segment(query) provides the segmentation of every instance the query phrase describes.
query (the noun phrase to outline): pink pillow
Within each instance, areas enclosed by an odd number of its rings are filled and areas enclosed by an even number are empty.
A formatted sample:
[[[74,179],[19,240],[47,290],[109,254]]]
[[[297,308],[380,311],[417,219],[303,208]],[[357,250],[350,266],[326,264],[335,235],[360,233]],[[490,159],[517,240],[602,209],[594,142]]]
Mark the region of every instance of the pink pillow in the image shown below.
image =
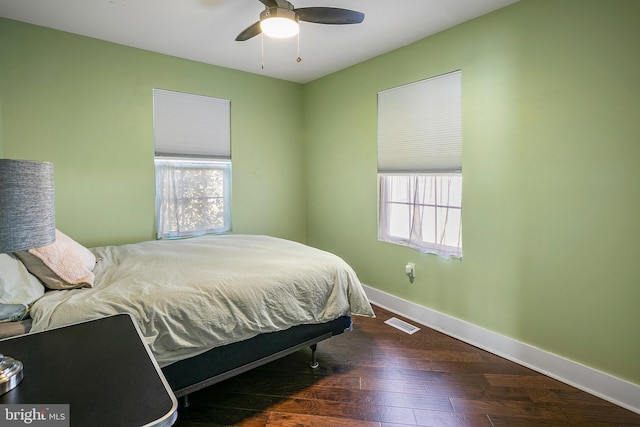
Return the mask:
[[[96,263],[96,259],[92,252],[56,229],[56,241],[49,245],[15,253],[30,272],[41,280],[48,289],[69,289],[83,287],[92,287],[95,277],[92,271]]]

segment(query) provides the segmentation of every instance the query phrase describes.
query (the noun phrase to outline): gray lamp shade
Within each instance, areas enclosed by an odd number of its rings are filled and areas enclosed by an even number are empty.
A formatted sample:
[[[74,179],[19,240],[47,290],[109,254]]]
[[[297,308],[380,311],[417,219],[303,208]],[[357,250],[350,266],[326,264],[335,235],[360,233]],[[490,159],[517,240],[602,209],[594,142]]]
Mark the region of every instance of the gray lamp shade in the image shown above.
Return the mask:
[[[0,253],[20,251],[52,244],[55,240],[55,221],[53,175],[53,164],[48,162],[0,159]]]

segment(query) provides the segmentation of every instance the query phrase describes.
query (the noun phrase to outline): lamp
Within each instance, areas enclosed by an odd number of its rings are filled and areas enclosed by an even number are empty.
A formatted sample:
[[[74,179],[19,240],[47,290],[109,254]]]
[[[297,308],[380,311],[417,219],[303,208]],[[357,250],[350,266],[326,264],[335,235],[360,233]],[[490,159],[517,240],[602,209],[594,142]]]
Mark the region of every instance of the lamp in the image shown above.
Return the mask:
[[[286,38],[295,36],[299,30],[299,26],[297,16],[294,10],[278,7],[267,7],[260,15],[260,26],[262,33],[270,37],[279,38]]]
[[[50,244],[55,241],[55,224],[53,174],[53,163],[21,160],[0,159],[0,253],[21,251]],[[0,354],[0,394],[4,394],[15,387],[23,379],[23,367],[22,363],[10,357]]]

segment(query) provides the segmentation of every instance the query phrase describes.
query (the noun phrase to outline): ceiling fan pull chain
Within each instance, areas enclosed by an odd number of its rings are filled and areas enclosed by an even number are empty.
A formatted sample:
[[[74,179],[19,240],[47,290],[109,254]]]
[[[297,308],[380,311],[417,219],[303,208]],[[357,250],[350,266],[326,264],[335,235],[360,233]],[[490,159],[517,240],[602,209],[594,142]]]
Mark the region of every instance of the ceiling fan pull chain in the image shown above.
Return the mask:
[[[264,67],[264,34],[261,34],[261,68],[263,71]]]
[[[299,64],[302,60],[302,58],[300,56],[300,31],[298,31],[297,38],[297,58],[296,60]]]

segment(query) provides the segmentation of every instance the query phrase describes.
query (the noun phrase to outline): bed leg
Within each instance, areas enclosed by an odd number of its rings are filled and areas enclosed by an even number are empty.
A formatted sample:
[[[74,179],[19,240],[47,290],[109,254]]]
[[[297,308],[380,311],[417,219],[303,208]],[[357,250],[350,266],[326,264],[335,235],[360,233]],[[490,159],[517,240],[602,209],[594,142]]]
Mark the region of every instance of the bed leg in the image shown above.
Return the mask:
[[[182,408],[186,408],[190,406],[189,395],[188,393],[180,398],[180,401]]]
[[[312,351],[312,356],[310,366],[312,369],[316,369],[319,367],[319,363],[317,361],[317,353],[316,355],[317,348],[317,344],[312,344],[310,347]]]

